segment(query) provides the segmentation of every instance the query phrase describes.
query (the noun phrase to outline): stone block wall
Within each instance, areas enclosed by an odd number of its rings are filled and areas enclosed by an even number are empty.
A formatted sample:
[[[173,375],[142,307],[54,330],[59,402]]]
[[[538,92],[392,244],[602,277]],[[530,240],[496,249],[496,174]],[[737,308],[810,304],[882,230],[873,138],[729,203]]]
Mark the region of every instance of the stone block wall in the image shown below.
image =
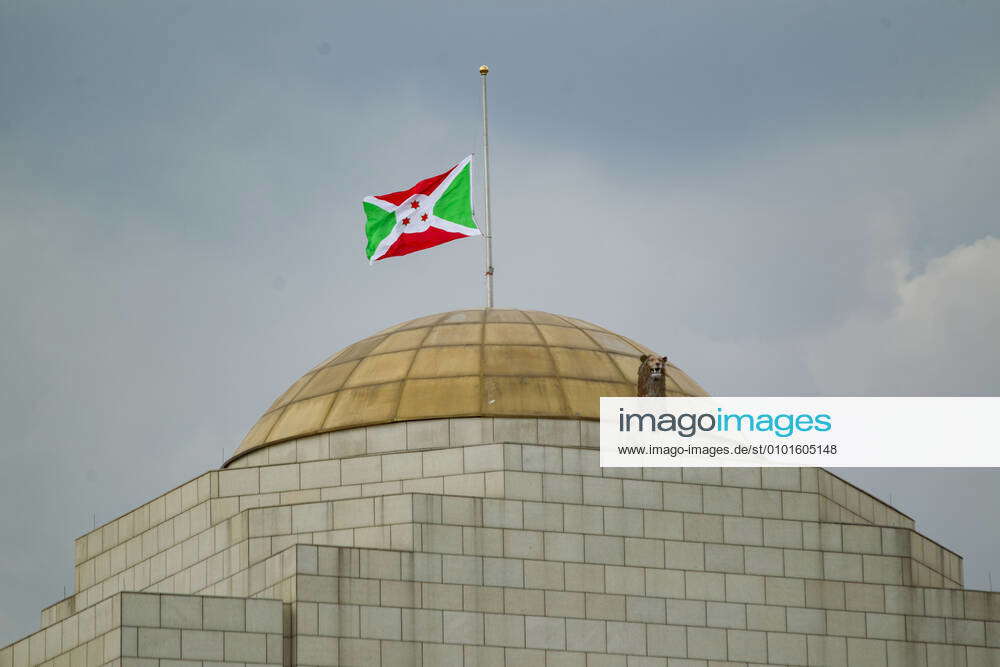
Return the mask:
[[[633,578],[611,565],[583,566],[548,560],[492,558],[319,546],[296,546],[281,554],[284,591],[292,595],[293,663],[299,665],[486,665],[500,667],[544,666],[741,667],[765,665],[821,665],[827,667],[985,667],[1000,664],[1000,595],[905,586],[769,577],[760,586],[746,579],[726,578],[716,587],[706,586],[697,573],[643,567]]]
[[[332,433],[274,445],[236,460],[229,469],[209,472],[76,540],[76,594],[42,611],[42,631],[0,651],[0,667],[24,667],[47,663],[70,667],[126,663],[134,667],[206,667],[225,664],[380,665],[708,667],[779,665],[1000,667],[1000,595],[962,589],[961,557],[916,532],[913,520],[826,471],[812,468],[600,468],[594,421],[476,418],[400,423]]]
[[[284,607],[281,601],[274,600],[137,593],[120,593],[68,617],[0,651],[0,667],[99,667],[105,665],[128,667],[232,667],[251,665],[281,665],[286,651]]]
[[[250,508],[288,506],[319,501],[375,497],[409,492],[541,500],[580,485],[583,504],[634,506],[659,483],[660,507],[667,510],[740,515],[744,502],[751,514],[791,519],[831,520],[870,523],[864,514],[886,522],[879,525],[912,528],[912,520],[820,469],[781,469],[601,469],[589,438],[597,438],[591,421],[466,419],[394,424],[335,433],[269,447],[237,461],[242,467],[208,473],[78,540],[75,606],[86,606],[122,590],[197,592],[255,561],[245,548],[234,546],[244,541],[247,525],[241,513]],[[961,586],[961,558],[912,531],[913,581],[924,585]],[[544,435],[560,446],[514,443],[473,444],[481,440],[496,439],[537,441]],[[57,618],[62,605],[43,615],[43,623]],[[347,544],[347,534],[332,537],[324,543]],[[250,460],[267,456],[267,465],[249,466]],[[344,458],[306,460],[316,456],[329,456],[331,451]],[[381,531],[369,530],[373,539],[380,539]],[[732,489],[742,489],[738,502]]]

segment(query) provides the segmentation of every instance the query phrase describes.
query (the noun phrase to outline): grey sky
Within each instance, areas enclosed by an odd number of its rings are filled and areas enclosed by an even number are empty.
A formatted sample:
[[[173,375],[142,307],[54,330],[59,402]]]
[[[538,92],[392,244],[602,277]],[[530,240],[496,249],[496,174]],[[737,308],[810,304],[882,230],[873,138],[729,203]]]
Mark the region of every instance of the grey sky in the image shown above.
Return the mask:
[[[996,188],[1000,164],[1000,9],[996,3],[568,3],[477,3],[0,2],[0,512],[0,645],[34,630],[40,609],[72,587],[72,538],[101,523],[220,463],[277,394],[317,361],[356,339],[411,316],[481,305],[481,243],[466,240],[370,268],[363,257],[361,199],[441,170],[479,148],[478,65],[490,63],[497,306],[544,309],[600,323],[662,350],[715,394],[996,394],[1000,379],[1000,232]],[[966,556],[967,585],[985,588],[989,569],[1000,577],[1000,534],[991,529],[1000,497],[997,470],[837,471],[916,518],[919,530]]]

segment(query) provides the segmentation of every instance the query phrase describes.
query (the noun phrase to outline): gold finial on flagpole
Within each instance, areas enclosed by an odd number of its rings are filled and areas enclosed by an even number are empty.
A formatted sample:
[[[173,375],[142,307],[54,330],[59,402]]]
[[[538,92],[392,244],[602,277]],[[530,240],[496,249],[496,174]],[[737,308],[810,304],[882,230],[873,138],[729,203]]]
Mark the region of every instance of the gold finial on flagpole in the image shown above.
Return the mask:
[[[489,72],[489,67],[486,65],[482,65],[479,69],[479,71],[481,75],[486,76]]]

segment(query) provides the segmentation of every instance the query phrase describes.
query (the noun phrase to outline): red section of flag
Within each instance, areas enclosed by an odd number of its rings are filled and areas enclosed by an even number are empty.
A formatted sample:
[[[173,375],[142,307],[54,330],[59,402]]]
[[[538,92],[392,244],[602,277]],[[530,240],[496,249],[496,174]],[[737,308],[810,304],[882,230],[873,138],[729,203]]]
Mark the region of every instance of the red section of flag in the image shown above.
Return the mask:
[[[388,194],[375,196],[377,198],[390,203],[395,206],[399,206],[409,198],[416,194],[429,195],[437,188],[454,169],[456,165],[450,169],[443,173],[420,181],[410,189]]]
[[[426,231],[419,233],[402,233],[383,256],[379,257],[377,261],[390,257],[401,256],[461,238],[468,238],[464,234],[446,231],[430,226]]]

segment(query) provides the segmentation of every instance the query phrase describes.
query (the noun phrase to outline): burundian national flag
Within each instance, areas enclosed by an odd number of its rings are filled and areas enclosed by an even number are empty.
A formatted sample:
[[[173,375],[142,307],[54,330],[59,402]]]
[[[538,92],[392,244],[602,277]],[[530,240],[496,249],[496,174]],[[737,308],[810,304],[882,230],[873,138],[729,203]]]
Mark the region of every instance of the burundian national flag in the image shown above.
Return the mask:
[[[367,239],[366,253],[370,263],[382,259],[404,255],[465,237],[481,235],[473,217],[470,167],[472,156],[470,155],[446,172],[420,181],[410,189],[383,195],[364,197],[363,206],[367,219],[365,230]]]

